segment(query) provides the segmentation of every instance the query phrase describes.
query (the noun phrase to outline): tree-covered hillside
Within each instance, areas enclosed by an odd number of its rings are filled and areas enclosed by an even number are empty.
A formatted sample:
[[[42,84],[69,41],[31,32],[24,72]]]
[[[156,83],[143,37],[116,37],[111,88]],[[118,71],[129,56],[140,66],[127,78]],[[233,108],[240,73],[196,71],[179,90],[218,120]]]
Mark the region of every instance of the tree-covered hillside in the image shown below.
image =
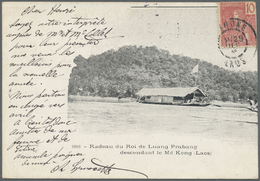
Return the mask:
[[[151,87],[155,88],[162,87],[184,87],[195,86],[195,75],[190,74],[194,66],[199,63],[199,71],[197,74],[197,87],[201,88],[207,95],[210,100],[234,101],[245,100],[249,98],[257,100],[258,94],[258,77],[257,72],[237,72],[226,70],[210,63],[187,57],[176,55],[172,55],[167,51],[158,49],[154,46],[150,47],[125,46],[116,51],[110,50],[99,55],[92,56],[86,59],[80,55],[76,57],[74,61],[77,65],[72,71],[69,86],[69,94],[74,94],[108,97],[135,97],[135,93],[144,87]]]

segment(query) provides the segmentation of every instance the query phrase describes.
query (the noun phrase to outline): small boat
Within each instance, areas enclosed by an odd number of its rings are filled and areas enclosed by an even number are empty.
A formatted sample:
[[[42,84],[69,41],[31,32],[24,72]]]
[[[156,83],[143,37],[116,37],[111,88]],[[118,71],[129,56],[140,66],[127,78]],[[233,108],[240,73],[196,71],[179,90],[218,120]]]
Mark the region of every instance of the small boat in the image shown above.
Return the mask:
[[[248,109],[254,112],[258,112],[258,102],[256,102],[253,100],[248,99],[248,101],[249,101],[251,106],[246,109]]]
[[[248,109],[254,112],[258,112],[258,108],[249,107],[246,109]]]

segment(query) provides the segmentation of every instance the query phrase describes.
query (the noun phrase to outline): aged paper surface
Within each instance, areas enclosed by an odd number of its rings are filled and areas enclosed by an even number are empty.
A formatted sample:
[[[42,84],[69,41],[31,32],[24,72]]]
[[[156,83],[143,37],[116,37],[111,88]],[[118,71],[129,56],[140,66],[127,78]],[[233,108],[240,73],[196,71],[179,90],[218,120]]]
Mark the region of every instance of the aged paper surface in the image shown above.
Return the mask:
[[[4,2],[2,6],[3,26],[3,56],[2,60],[3,70],[3,131],[3,178],[242,178],[258,178],[258,146],[257,142],[258,128],[258,95],[256,35],[256,6],[255,2],[203,3],[121,3],[75,2],[71,3],[51,2]]]

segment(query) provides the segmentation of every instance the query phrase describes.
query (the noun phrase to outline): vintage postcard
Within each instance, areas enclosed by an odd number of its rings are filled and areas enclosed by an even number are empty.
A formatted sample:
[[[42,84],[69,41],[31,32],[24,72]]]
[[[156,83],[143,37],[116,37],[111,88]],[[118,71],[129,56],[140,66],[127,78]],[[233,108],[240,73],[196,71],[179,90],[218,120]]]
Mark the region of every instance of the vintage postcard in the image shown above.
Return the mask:
[[[2,143],[3,163],[2,168],[3,178],[106,178],[172,179],[207,179],[214,178],[237,179],[258,179],[258,92],[256,3],[252,1],[244,2],[190,3],[88,2],[2,2],[2,76],[2,108]]]

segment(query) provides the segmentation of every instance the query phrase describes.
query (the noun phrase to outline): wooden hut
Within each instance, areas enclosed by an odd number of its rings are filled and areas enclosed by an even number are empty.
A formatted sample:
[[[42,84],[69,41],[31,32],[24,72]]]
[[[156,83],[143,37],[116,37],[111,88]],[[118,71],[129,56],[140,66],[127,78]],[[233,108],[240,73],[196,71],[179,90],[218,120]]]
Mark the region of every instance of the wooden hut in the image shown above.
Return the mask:
[[[168,104],[183,103],[188,103],[196,99],[197,101],[202,100],[202,99],[207,96],[203,93],[203,91],[196,87],[192,87],[184,88],[177,87],[175,88],[144,88],[137,92],[139,102],[150,103]]]

